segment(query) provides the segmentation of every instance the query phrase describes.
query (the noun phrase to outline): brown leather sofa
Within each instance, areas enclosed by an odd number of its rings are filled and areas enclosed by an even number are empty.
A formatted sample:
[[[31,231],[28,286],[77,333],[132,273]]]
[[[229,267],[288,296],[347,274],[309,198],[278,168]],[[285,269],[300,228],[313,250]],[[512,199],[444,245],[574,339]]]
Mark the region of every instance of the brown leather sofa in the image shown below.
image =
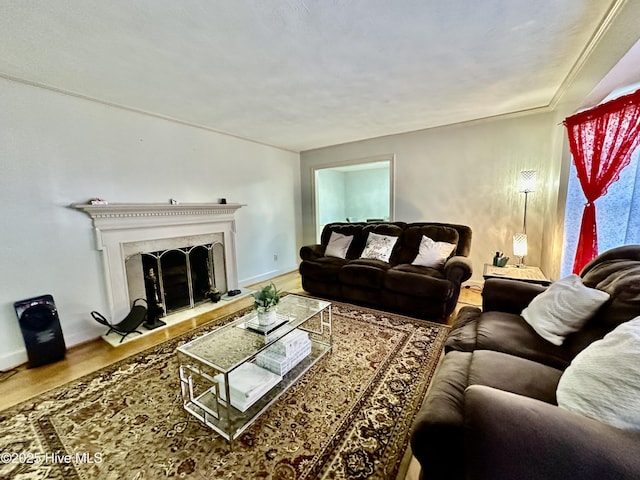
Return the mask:
[[[299,268],[303,288],[310,293],[325,297],[340,299],[428,319],[443,320],[453,311],[459,296],[461,283],[470,278],[473,269],[469,260],[472,233],[469,227],[453,224],[433,223],[378,222],[374,223],[332,223],[325,226],[321,235],[321,244],[303,246],[300,251],[301,263]],[[423,234],[437,242],[454,243],[456,247],[442,268],[433,268],[411,264],[418,253]],[[375,259],[360,259],[369,233],[398,237],[388,262]],[[324,255],[332,232],[354,237],[343,259]]]
[[[619,325],[640,315],[640,245],[617,248],[604,253],[587,265],[580,274],[584,285],[610,293],[609,299],[581,330],[569,335],[561,346],[557,346],[541,338],[519,314],[545,287],[502,279],[488,279],[484,285],[482,310],[472,307],[463,307],[454,323],[446,344],[444,356],[422,407],[415,420],[411,440],[413,454],[421,464],[423,479],[569,479],[594,480],[606,478],[640,479],[640,435],[557,407],[556,392],[561,375],[576,355]]]

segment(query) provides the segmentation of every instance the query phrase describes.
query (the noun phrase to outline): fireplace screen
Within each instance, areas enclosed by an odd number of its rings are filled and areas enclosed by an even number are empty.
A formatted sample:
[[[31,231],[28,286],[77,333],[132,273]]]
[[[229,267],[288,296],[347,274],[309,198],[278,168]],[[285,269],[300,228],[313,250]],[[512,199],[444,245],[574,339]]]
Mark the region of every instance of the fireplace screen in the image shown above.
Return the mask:
[[[130,299],[145,297],[150,305],[161,305],[165,315],[187,308],[192,308],[201,303],[209,300],[211,291],[215,288],[222,292],[226,291],[223,247],[218,243],[208,244],[137,253],[128,257],[125,263]]]

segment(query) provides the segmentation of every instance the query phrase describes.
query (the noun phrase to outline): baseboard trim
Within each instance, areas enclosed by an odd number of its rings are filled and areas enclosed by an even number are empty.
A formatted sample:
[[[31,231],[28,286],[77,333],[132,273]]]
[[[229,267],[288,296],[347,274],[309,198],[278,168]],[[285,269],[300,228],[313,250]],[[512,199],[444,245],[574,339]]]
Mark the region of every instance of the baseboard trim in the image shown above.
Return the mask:
[[[20,366],[28,362],[28,356],[26,348],[6,354],[0,357],[0,370],[9,370]],[[76,334],[64,335],[63,333],[66,349],[66,350],[99,338],[99,335],[86,335]]]
[[[25,350],[17,351],[6,354],[0,357],[0,370],[3,371],[10,370],[21,365],[26,363],[28,360],[26,349]]]
[[[258,283],[267,281],[272,280],[277,277],[288,274],[292,272],[297,271],[297,267],[292,267],[290,268],[273,270],[257,276],[247,278],[239,281],[239,284],[244,287],[248,287],[253,286]]]

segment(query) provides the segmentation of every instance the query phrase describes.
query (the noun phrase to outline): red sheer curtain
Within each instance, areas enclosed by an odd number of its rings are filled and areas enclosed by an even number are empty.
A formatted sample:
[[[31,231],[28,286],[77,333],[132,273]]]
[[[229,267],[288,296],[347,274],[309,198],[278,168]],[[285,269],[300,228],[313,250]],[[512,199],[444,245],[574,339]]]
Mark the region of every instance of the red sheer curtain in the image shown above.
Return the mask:
[[[584,266],[598,254],[595,200],[606,194],[610,185],[617,181],[623,168],[629,164],[631,154],[640,143],[640,89],[633,93],[613,100],[567,118],[564,123],[568,131],[571,152],[577,171],[577,175],[587,201],[584,209],[573,269],[574,273],[579,273]]]

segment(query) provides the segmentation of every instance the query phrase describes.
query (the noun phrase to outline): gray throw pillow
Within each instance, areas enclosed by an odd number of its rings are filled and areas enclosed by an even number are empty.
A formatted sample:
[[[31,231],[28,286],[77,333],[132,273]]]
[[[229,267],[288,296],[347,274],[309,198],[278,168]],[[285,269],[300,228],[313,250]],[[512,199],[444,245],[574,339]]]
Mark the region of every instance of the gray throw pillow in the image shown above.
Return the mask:
[[[344,235],[336,232],[332,232],[328,243],[325,252],[325,256],[335,257],[345,259],[348,249],[351,244],[353,239],[353,235],[349,236]]]
[[[443,266],[455,248],[455,244],[444,242],[437,242],[425,235],[423,235],[419,248],[418,254],[412,263],[412,265],[416,265],[429,267],[439,269]]]
[[[609,298],[609,294],[605,292],[585,286],[578,275],[573,274],[555,282],[545,291],[534,298],[528,306],[522,311],[521,315],[541,337],[556,345],[562,345],[566,336],[581,329],[586,323]]]

